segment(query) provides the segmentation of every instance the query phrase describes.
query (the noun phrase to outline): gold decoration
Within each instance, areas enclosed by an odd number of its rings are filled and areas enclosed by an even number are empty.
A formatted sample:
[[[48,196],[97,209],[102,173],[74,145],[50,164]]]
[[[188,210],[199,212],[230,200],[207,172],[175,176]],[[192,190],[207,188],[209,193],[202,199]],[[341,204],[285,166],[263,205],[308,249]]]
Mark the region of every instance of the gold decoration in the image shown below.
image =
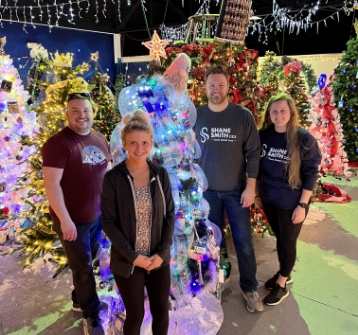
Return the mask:
[[[353,24],[356,34],[357,35],[356,38],[358,38],[358,21],[356,18],[355,21]]]
[[[55,54],[54,53],[54,58],[51,54],[51,56],[53,60],[53,65],[59,67],[72,67],[73,55],[74,54],[68,53],[64,54],[64,53],[59,54],[57,50]]]
[[[80,77],[77,77],[69,81],[68,86],[68,94],[79,93],[89,93],[89,85],[84,79]]]
[[[91,55],[90,60],[96,62],[98,62],[99,58],[99,53],[97,50],[95,53],[91,53]]]
[[[155,29],[151,41],[143,42],[142,43],[144,46],[150,50],[150,60],[155,60],[155,61],[159,66],[160,62],[160,57],[165,58],[167,58],[165,50],[164,50],[170,41],[171,40],[161,40],[159,36],[156,31]]]
[[[104,73],[102,76],[102,78],[105,83],[109,81],[110,77],[108,74]]]

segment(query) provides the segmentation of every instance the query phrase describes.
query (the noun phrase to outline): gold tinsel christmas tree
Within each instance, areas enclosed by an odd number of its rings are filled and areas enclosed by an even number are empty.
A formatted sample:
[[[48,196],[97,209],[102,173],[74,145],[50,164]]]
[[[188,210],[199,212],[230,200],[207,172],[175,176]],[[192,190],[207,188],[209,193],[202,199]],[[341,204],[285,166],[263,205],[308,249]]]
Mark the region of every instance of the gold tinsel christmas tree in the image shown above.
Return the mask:
[[[19,214],[19,218],[26,220],[30,225],[19,233],[19,240],[23,243],[22,247],[10,251],[28,255],[24,267],[28,266],[35,259],[50,253],[52,256],[51,260],[59,264],[59,268],[55,275],[61,271],[65,267],[67,262],[63,250],[58,241],[56,233],[51,229],[52,223],[48,208],[48,202],[45,194],[42,169],[41,149],[44,143],[53,135],[65,127],[66,121],[65,111],[67,95],[76,92],[81,92],[88,91],[88,84],[81,78],[76,76],[84,73],[89,70],[89,64],[83,63],[72,70],[72,56],[69,54],[60,54],[56,53],[53,65],[54,74],[58,76],[58,78],[65,79],[50,86],[46,89],[46,100],[35,109],[40,127],[40,131],[32,138],[23,139],[22,146],[35,146],[36,149],[29,158],[28,162],[31,167],[30,171],[21,178],[18,182],[18,189],[25,188],[28,190],[28,198],[24,200],[26,210]]]

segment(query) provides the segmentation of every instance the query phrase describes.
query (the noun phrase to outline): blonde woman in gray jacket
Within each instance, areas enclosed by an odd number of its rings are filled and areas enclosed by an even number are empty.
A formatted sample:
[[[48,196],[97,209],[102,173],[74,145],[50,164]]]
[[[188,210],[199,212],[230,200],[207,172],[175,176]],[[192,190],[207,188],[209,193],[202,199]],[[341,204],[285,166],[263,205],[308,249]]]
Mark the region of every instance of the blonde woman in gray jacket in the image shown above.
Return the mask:
[[[125,124],[121,134],[123,146],[128,151],[128,159],[122,162],[106,173],[103,186],[101,203],[102,217],[102,229],[111,241],[111,268],[126,309],[126,319],[124,325],[124,335],[139,335],[141,326],[144,316],[144,286],[147,289],[152,317],[152,335],[167,335],[169,323],[168,303],[170,284],[170,249],[174,227],[174,205],[168,173],[164,168],[151,162],[147,159],[153,145],[153,130],[149,124],[148,114],[138,111],[132,115],[128,115],[122,120]]]

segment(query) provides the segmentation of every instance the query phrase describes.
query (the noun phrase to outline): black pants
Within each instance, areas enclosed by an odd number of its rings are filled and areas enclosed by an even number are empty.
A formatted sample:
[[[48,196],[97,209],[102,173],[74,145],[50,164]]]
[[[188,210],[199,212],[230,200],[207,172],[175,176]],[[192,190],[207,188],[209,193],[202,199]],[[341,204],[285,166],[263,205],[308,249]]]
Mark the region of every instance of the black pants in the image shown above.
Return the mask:
[[[279,273],[284,277],[288,277],[293,269],[296,260],[297,250],[296,251],[297,240],[303,224],[303,222],[296,224],[292,224],[292,215],[294,210],[283,209],[272,206],[266,203],[263,203],[264,211],[267,219],[276,237],[278,258],[280,265],[280,269]],[[308,207],[306,210],[306,217],[308,212]]]
[[[144,315],[144,287],[146,287],[150,305],[150,309],[152,317],[152,335],[167,335],[169,324],[169,310],[168,306],[170,283],[170,271],[169,264],[157,270],[154,270],[149,273],[143,268],[135,267],[133,274],[128,278],[121,277],[115,274],[114,277],[124,303],[126,310],[126,318],[123,329],[124,335],[140,335],[140,330]]]
[[[72,272],[73,284],[75,288],[72,292],[72,299],[74,304],[79,304],[83,312],[83,317],[94,316],[98,314],[100,302],[96,290],[96,285],[92,265],[92,261],[96,254],[100,246],[101,230],[101,221],[100,218],[91,223],[81,224],[76,224],[77,233],[77,237],[75,241],[64,241],[59,221],[53,218],[53,229],[59,237],[64,248],[69,266]]]

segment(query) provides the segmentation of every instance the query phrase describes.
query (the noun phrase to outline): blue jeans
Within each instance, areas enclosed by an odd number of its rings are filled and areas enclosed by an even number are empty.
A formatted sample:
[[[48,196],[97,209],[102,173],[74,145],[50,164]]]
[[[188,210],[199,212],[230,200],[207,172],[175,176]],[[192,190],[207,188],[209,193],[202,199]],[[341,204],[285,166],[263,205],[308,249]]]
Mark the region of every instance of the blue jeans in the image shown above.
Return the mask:
[[[243,292],[248,292],[256,289],[258,285],[256,277],[257,266],[251,231],[250,214],[249,208],[243,208],[240,203],[240,200],[242,191],[238,189],[230,191],[222,191],[211,189],[207,189],[203,194],[204,197],[208,202],[210,206],[210,210],[208,219],[219,227],[224,235],[220,246],[222,250],[226,250],[226,243],[223,230],[224,228],[224,211],[226,211],[232,235],[234,246],[236,251],[240,276],[240,286]]]
[[[63,236],[59,221],[53,217],[53,229],[59,237],[64,248],[69,266],[72,272],[73,284],[75,288],[72,292],[72,299],[74,304],[79,304],[83,312],[83,317],[93,316],[98,315],[100,303],[96,290],[95,278],[93,273],[92,262],[100,246],[101,230],[101,220],[100,217],[90,223],[76,224],[77,233],[77,237],[75,241],[71,241],[63,240]]]

